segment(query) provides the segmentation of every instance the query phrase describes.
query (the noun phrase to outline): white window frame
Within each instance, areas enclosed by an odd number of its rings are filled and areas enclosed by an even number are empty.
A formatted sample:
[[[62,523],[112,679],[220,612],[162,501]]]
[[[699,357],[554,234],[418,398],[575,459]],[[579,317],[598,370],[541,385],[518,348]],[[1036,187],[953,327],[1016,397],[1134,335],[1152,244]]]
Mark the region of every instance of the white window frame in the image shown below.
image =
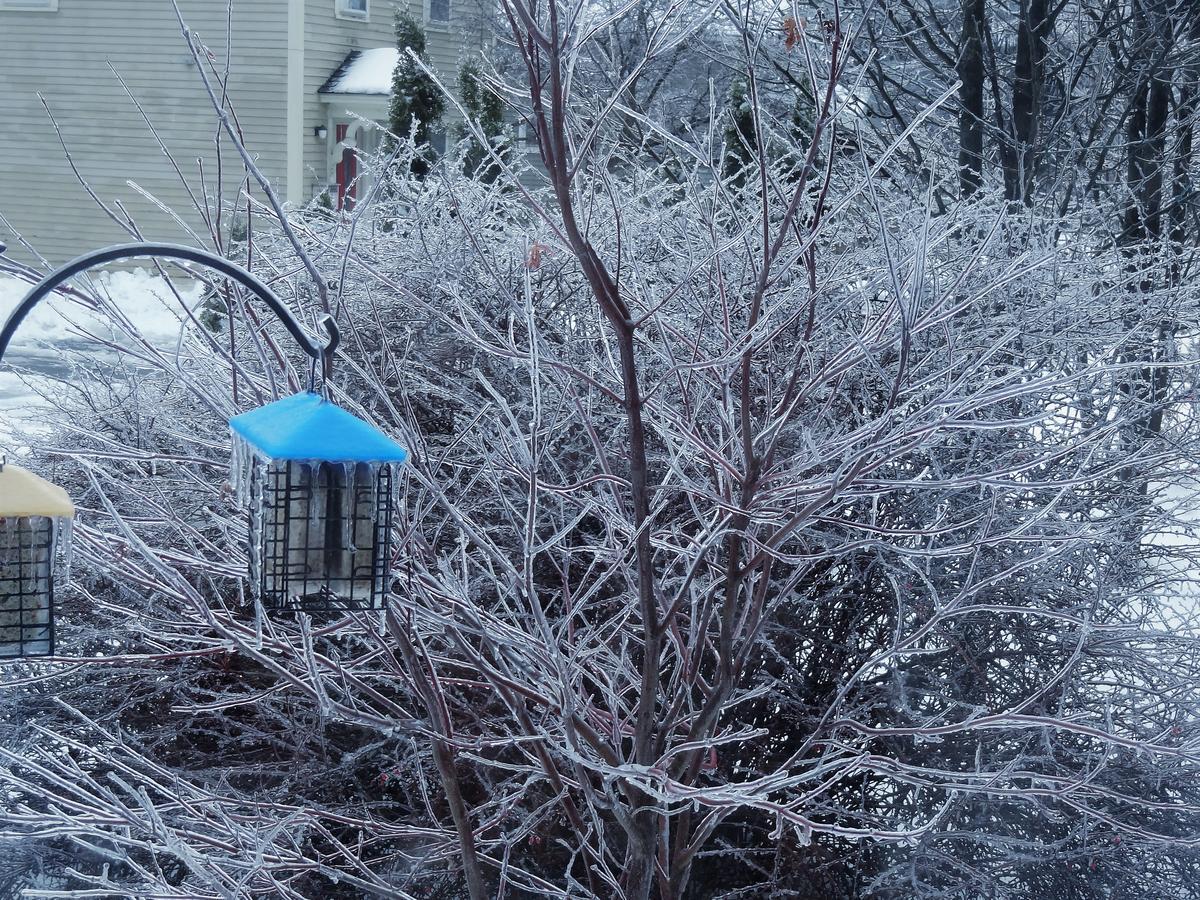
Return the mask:
[[[431,16],[433,3],[432,0],[425,0],[424,6],[425,14],[425,21],[426,25],[444,29],[449,28],[452,24],[454,13],[454,5],[453,0],[446,0],[449,15],[447,19],[435,19]]]
[[[431,131],[429,144],[431,148],[439,158],[446,156],[451,147],[449,131],[444,125]]]
[[[0,11],[11,11],[53,13],[58,11],[59,0],[0,0]]]
[[[525,121],[518,121],[515,126],[516,144],[519,151],[528,154],[537,155],[540,151],[535,135],[532,135]]]
[[[368,21],[370,18],[370,0],[365,0],[365,10],[356,10],[348,7],[349,0],[334,0],[335,6],[335,14],[337,18],[358,21]]]

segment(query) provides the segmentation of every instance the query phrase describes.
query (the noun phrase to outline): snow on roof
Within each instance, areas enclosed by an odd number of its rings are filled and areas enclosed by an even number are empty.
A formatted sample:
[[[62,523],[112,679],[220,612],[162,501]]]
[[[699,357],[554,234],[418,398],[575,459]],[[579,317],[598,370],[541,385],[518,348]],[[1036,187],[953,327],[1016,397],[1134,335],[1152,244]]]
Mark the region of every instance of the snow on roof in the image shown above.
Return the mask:
[[[393,46],[359,51],[352,51],[319,90],[319,93],[360,94],[373,94],[386,95],[390,93],[393,73],[399,58],[399,50]]]

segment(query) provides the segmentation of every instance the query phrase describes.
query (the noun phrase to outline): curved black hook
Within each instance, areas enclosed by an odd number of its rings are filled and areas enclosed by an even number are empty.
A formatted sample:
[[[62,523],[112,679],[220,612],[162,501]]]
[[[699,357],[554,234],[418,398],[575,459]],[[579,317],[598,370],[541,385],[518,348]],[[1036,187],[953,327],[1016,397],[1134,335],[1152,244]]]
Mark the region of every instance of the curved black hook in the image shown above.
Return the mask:
[[[168,244],[135,243],[114,246],[82,255],[50,273],[29,291],[10,315],[0,331],[0,363],[18,327],[33,308],[66,281],[94,266],[127,258],[154,257],[174,259],[200,264],[220,272],[245,287],[270,307],[307,355],[322,363],[323,377],[328,378],[333,354],[340,341],[340,332],[333,318],[327,314],[319,321],[328,338],[324,344],[317,343],[308,336],[280,299],[265,283],[245,269],[215,254],[185,246]]]

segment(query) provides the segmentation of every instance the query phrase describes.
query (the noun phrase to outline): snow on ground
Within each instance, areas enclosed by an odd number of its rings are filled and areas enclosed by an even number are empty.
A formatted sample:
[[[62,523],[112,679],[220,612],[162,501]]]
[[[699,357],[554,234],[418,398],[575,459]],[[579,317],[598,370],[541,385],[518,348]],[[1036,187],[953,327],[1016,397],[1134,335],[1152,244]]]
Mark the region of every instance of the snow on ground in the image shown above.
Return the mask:
[[[1194,474],[1180,473],[1177,478],[1169,482],[1150,483],[1150,491],[1157,499],[1163,521],[1144,538],[1146,545],[1163,549],[1164,557],[1157,562],[1163,581],[1157,590],[1169,611],[1168,616],[1172,627],[1191,630],[1196,627],[1197,604],[1200,600],[1200,482]]]
[[[97,290],[107,295],[117,309],[129,319],[142,335],[155,343],[168,344],[177,338],[184,312],[163,278],[145,269],[128,271],[103,272],[92,278]],[[15,346],[26,346],[40,342],[58,342],[69,337],[77,337],[75,324],[90,331],[109,332],[112,328],[105,313],[87,309],[82,305],[60,296],[41,302],[30,314],[21,325],[14,342]],[[12,277],[0,276],[0,319],[4,321],[31,287],[28,283]],[[192,305],[199,297],[199,287],[183,282],[176,282],[185,301]]]
[[[21,428],[36,424],[38,410],[44,403],[37,393],[49,383],[46,377],[63,369],[57,353],[65,349],[87,352],[90,341],[86,332],[108,338],[118,336],[112,325],[112,313],[103,309],[92,309],[68,298],[56,297],[41,302],[21,324],[5,357],[5,366],[11,365],[22,372],[0,371],[0,448],[11,441],[14,426]],[[126,271],[104,272],[93,276],[92,282],[97,292],[108,297],[117,314],[125,317],[151,343],[167,348],[175,345],[186,315],[179,301],[161,277],[144,268]],[[28,283],[10,276],[0,276],[0,322],[4,322],[31,288]],[[201,295],[201,287],[188,281],[175,280],[184,302],[194,307]],[[108,351],[95,344],[97,354]]]

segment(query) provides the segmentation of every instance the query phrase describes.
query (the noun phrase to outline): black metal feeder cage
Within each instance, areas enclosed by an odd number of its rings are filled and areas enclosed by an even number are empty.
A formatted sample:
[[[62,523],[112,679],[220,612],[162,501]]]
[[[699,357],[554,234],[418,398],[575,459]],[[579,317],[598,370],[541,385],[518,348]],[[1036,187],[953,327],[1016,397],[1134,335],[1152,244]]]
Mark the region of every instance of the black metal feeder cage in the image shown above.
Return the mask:
[[[252,584],[266,609],[311,611],[380,608],[387,589],[387,579],[392,557],[392,534],[395,512],[395,471],[408,455],[405,450],[377,429],[314,393],[301,393],[231,419],[234,448],[233,479],[241,501],[249,507],[249,551]]]
[[[329,314],[320,319],[325,341],[311,339],[280,298],[262,280],[234,263],[206,251],[167,244],[141,243],[111,247],[85,254],[48,274],[24,296],[0,329],[0,362],[21,323],[34,307],[69,280],[96,265],[135,258],[162,258],[203,265],[240,284],[265,303],[313,362],[310,390],[231,418],[234,482],[249,514],[250,581],[266,609],[307,611],[380,608],[387,593],[396,505],[396,472],[408,454],[381,431],[330,402],[325,394],[340,333]],[[54,584],[57,561],[65,560],[74,508],[64,491],[13,465],[0,466],[0,659],[54,654]],[[319,370],[322,393],[315,392]]]
[[[15,465],[0,461],[0,659],[48,656],[54,653],[54,587],[60,569],[69,571],[70,535],[75,509],[67,494],[60,488]]]

